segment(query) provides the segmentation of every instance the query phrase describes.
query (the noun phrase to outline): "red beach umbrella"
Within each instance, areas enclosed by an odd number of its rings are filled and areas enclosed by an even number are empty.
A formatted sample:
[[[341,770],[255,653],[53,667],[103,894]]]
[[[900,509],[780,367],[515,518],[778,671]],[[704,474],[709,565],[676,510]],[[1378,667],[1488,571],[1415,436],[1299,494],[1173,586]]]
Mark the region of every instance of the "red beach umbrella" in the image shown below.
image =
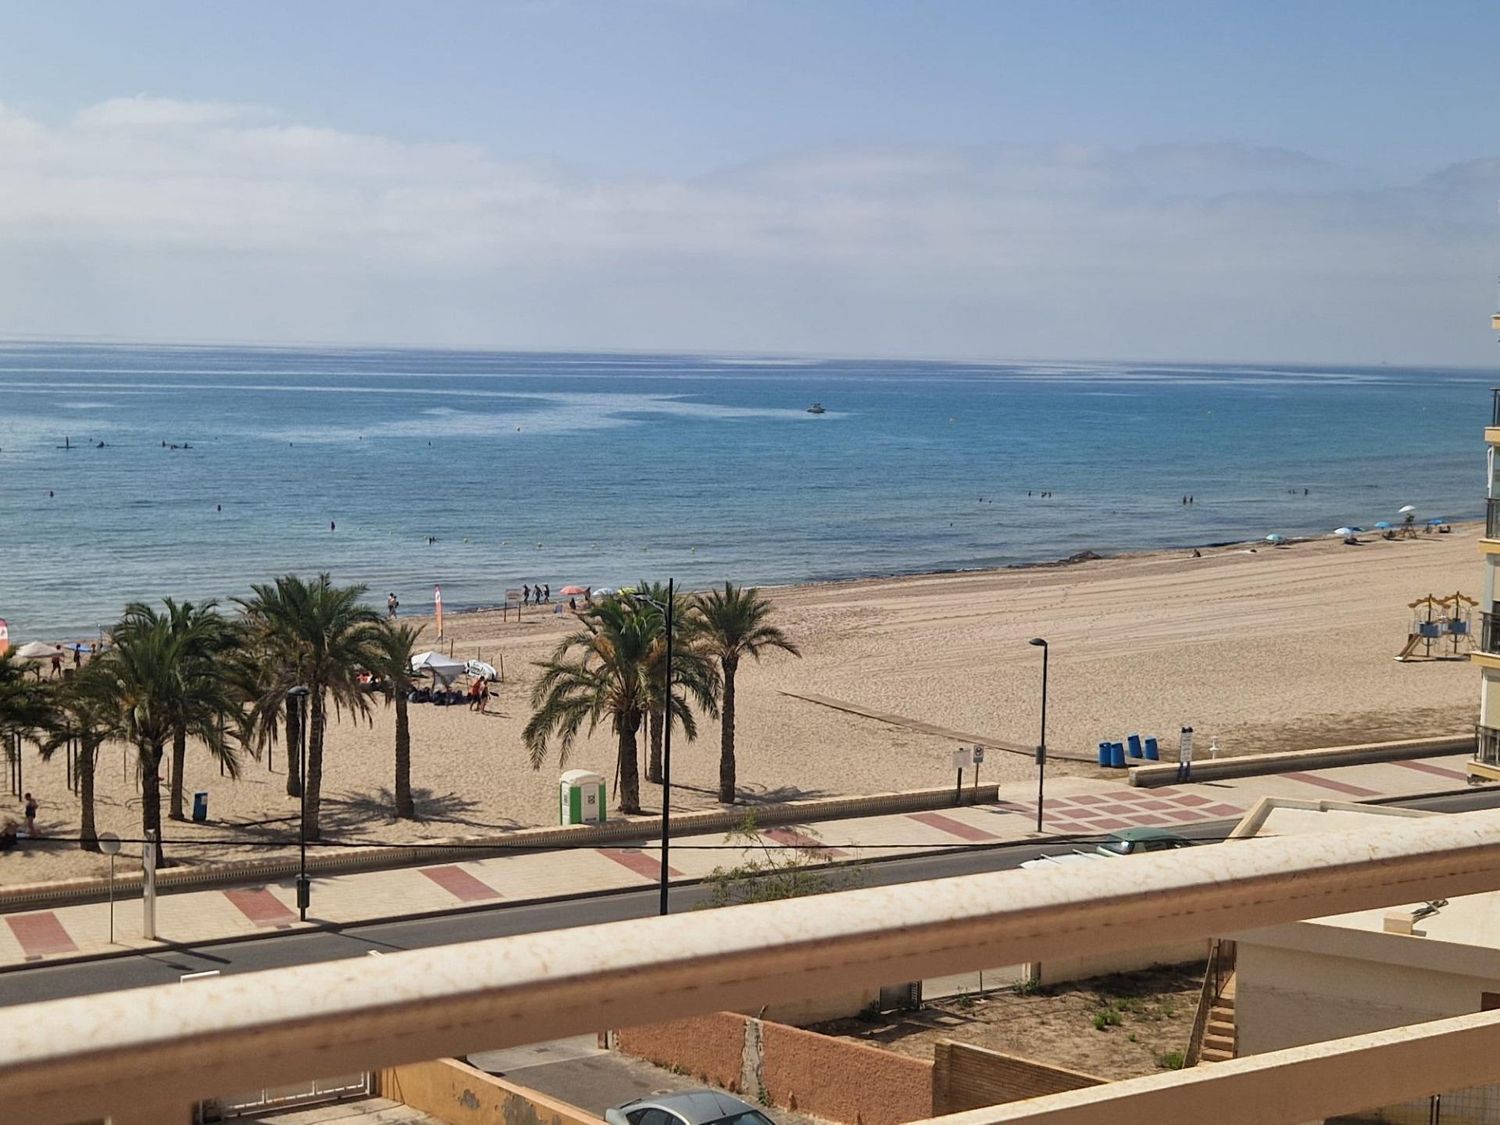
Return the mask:
[[[586,593],[586,587],[579,585],[569,585],[561,589],[560,593],[564,596],[574,596],[581,595]]]

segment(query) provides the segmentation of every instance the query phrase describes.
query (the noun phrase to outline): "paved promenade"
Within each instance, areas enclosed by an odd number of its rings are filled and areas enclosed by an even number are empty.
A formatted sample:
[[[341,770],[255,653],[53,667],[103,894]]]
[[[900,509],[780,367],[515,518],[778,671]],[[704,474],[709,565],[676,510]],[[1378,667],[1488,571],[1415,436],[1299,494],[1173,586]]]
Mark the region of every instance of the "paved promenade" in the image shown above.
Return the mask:
[[[0,915],[0,970],[133,949],[213,941],[309,926],[442,913],[453,910],[641,888],[659,879],[659,848],[641,847],[590,847],[479,858],[472,861],[317,878],[308,923],[298,921],[293,881],[159,896],[156,943],[141,939],[143,907],[138,895],[115,902],[112,939],[109,905],[101,903]],[[1132,788],[1124,781],[1060,778],[1048,784],[1042,833],[1037,834],[1034,786],[1004,786],[996,804],[818,822],[814,825],[764,829],[764,847],[774,851],[814,847],[826,858],[842,861],[936,852],[968,846],[1101,834],[1132,826],[1183,826],[1238,817],[1262,796],[1351,801],[1407,797],[1464,789],[1466,755],[1363,765],[1143,789]],[[701,880],[718,867],[731,867],[761,850],[731,846],[719,834],[673,839],[670,877],[675,881]]]

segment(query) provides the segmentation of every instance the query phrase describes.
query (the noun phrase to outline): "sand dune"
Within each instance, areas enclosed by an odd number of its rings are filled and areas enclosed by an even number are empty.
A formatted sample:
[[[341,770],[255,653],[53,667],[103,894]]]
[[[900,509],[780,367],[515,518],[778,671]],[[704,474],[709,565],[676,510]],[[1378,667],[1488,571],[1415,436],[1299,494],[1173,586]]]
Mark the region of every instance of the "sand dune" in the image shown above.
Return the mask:
[[[773,590],[781,624],[803,648],[802,660],[779,654],[741,669],[739,706],[740,778],[749,798],[867,792],[948,784],[952,740],[787,697],[781,689],[825,696],[867,709],[1024,745],[1035,743],[1039,717],[1040,655],[1026,639],[1041,634],[1052,644],[1049,740],[1055,751],[1089,756],[1098,740],[1137,731],[1172,740],[1183,723],[1235,753],[1470,730],[1477,711],[1477,677],[1464,661],[1399,664],[1392,659],[1406,638],[1410,601],[1429,592],[1479,592],[1478,528],[1460,526],[1450,535],[1345,547],[1332,540],[1268,549],[1139,555],[1061,567],[853,582]],[[567,626],[564,619],[536,611],[518,625],[491,613],[448,617],[447,632],[457,654],[504,662],[505,681],[488,717],[455,708],[412,707],[413,775],[425,821],[399,824],[389,817],[393,728],[392,712],[378,703],[368,725],[345,721],[330,731],[325,778],[325,823],[331,839],[397,842],[555,821],[557,761],[533,772],[520,745],[535,668]],[[205,755],[190,753],[188,789],[208,791],[213,824],[167,826],[168,852],[179,859],[213,860],[295,845],[295,801],[284,796],[283,758],[277,750],[274,773],[251,761],[240,781],[223,780]],[[717,774],[718,725],[706,721],[697,743],[677,742],[674,760],[674,808],[712,805]],[[99,769],[100,827],[137,836],[140,807],[127,752],[106,748]],[[102,871],[104,863],[68,848],[27,847],[0,859],[0,882],[8,884]],[[25,760],[25,786],[42,798],[44,827],[61,834],[77,832],[77,816],[60,761],[44,765],[33,756]],[[613,747],[606,730],[578,745],[568,764],[613,775]],[[992,754],[984,778],[1024,780],[1035,769],[1028,757]],[[645,785],[643,802],[659,808],[659,789]],[[1061,772],[1091,772],[1090,766],[1057,762]]]

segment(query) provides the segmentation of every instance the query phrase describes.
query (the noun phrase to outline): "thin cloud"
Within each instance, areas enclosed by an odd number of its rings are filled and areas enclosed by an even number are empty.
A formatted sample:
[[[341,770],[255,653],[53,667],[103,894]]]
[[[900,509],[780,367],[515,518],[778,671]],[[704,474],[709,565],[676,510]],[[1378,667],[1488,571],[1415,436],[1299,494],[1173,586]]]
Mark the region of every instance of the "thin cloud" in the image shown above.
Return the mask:
[[[802,152],[697,178],[595,179],[553,164],[499,161],[474,145],[414,143],[299,124],[254,107],[139,97],[101,102],[56,125],[0,108],[0,332],[28,334],[562,347],[647,347],[917,354],[1372,359],[1477,362],[1488,357],[1480,315],[1499,250],[1493,200],[1500,191],[1500,160],[1477,160],[1398,187],[1367,188],[1360,172],[1293,150],[1222,144],[1138,148],[862,146]]]

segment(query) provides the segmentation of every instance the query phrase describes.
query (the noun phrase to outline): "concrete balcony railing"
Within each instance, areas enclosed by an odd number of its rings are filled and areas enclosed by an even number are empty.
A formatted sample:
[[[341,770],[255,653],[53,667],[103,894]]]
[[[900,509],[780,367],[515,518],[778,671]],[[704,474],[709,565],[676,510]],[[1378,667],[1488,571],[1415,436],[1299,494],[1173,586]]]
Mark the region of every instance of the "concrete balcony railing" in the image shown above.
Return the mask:
[[[11,1007],[0,1022],[0,1117],[42,1125],[109,1118],[115,1125],[187,1123],[192,1103],[205,1096],[683,1017],[726,1008],[750,1007],[1001,964],[1088,955],[1100,948],[1155,945],[1430,898],[1500,889],[1500,810],[1412,820],[1379,830],[1238,841],[1173,853],[1169,861],[1130,859],[1046,870],[1001,872],[513,937],[208,980]],[[1306,1121],[1500,1079],[1500,1011],[1473,1015],[1095,1087],[956,1115],[952,1125],[1023,1121],[1078,1125],[1142,1121],[1246,1125]]]

